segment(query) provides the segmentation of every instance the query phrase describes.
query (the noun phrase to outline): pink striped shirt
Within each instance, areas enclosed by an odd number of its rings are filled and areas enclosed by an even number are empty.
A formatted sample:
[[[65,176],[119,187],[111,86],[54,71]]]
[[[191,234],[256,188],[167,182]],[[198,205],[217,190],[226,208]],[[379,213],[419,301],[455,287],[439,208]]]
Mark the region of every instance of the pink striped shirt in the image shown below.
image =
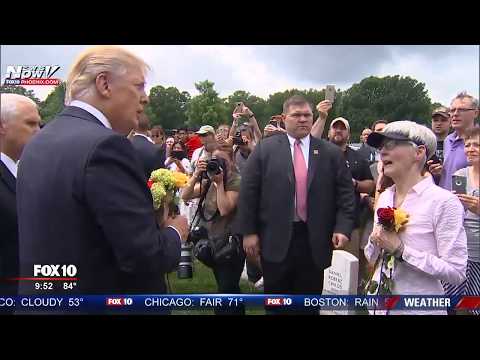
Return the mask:
[[[462,204],[454,194],[435,185],[430,175],[415,185],[406,196],[401,208],[409,214],[409,221],[399,235],[405,247],[402,257],[404,262],[397,261],[395,271],[393,275],[394,283],[393,293],[401,295],[445,295],[440,280],[453,284],[461,284],[466,278],[467,256],[467,242],[466,235],[463,225],[464,210]],[[382,192],[376,208],[394,206],[395,185]],[[376,260],[381,250],[369,240],[364,250],[366,258],[372,263]],[[374,278],[378,281],[380,273],[378,265]],[[376,211],[374,223],[378,221]]]

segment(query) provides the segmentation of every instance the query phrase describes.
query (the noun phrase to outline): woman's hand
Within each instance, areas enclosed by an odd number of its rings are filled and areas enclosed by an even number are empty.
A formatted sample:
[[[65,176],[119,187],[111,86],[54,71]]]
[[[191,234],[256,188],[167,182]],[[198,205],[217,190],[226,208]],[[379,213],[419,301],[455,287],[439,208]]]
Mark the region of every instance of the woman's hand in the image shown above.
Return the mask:
[[[220,173],[212,177],[213,182],[218,186],[224,185],[223,184],[223,174],[224,174],[222,169],[220,169]]]
[[[395,232],[386,231],[382,226],[377,224],[374,228],[370,237],[372,242],[379,247],[386,250],[388,253],[393,254],[397,250],[401,243],[397,233]]]
[[[202,159],[197,161],[195,170],[193,176],[197,178],[207,169],[207,161]]]
[[[480,215],[480,201],[479,197],[462,194],[456,194],[459,199],[466,208],[477,215]]]

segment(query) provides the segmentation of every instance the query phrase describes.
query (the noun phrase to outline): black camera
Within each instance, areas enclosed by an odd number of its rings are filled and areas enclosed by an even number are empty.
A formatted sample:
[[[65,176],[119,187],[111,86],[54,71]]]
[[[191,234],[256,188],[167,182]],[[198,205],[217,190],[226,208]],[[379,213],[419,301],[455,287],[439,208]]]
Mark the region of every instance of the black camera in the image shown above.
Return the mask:
[[[226,167],[225,160],[221,158],[214,158],[209,160],[208,160],[206,168],[207,168],[207,172],[211,175],[216,175],[220,174],[222,170],[225,172]]]
[[[227,263],[238,257],[241,253],[241,240],[239,236],[235,235],[228,235],[225,237],[214,239],[208,239],[208,231],[202,226],[196,226],[189,235],[187,243],[191,242],[194,244],[193,253],[196,258],[205,265],[211,268],[215,265]]]
[[[242,242],[240,237],[236,235],[229,235],[222,240],[224,241],[216,242],[217,245],[213,254],[213,260],[218,264],[227,263],[237,258],[241,253],[241,244]]]
[[[171,157],[173,158],[181,161],[182,160],[186,157],[184,151],[172,151],[171,153]]]
[[[242,130],[237,130],[234,137],[233,138],[233,144],[236,145],[245,145],[245,144],[242,138],[241,131]]]
[[[202,226],[196,226],[196,227],[192,229],[188,236],[186,243],[193,243],[195,246],[200,240],[204,239],[208,239],[208,232],[206,228]]]

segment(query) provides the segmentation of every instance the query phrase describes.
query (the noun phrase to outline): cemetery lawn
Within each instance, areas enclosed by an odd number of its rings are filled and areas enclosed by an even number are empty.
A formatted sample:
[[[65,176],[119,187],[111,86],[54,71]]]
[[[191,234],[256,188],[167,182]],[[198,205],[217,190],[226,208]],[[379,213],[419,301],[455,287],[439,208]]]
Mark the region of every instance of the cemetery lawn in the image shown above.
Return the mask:
[[[171,292],[173,294],[213,294],[217,293],[217,288],[214,276],[212,270],[195,259],[194,262],[194,269],[192,279],[178,279],[176,271],[168,274],[168,280],[170,284]],[[214,315],[214,310],[174,310],[171,315]],[[247,281],[240,279],[240,285],[241,291],[246,294],[251,293],[263,293],[257,290]],[[246,315],[264,315],[265,313],[263,308],[246,306]]]
[[[172,294],[213,294],[217,293],[217,288],[214,276],[212,270],[195,259],[194,262],[194,270],[192,279],[178,279],[176,272],[168,273],[168,278]],[[172,315],[215,315],[213,310],[196,310],[176,310],[172,311]],[[240,282],[240,286],[242,293],[246,294],[253,293],[263,293],[255,289],[248,281],[241,279]],[[246,306],[246,315],[265,315],[265,311],[263,308]],[[356,315],[368,315],[368,310],[359,310]]]

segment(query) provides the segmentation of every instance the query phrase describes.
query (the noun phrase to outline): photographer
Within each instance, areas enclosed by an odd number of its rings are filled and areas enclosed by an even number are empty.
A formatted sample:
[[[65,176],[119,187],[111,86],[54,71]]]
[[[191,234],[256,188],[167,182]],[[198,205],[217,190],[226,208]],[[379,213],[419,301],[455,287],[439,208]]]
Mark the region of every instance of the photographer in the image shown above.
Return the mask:
[[[258,123],[253,112],[246,106],[245,106],[243,102],[238,102],[232,114],[233,120],[229,135],[230,137],[234,137],[236,133],[239,126],[244,125],[248,127],[252,131],[253,135],[252,140],[257,144],[261,140],[262,136]],[[247,119],[248,117],[248,122],[243,122]]]
[[[218,249],[217,245],[228,237],[236,211],[240,187],[240,176],[235,170],[232,158],[232,147],[224,146],[214,149],[211,160],[199,159],[193,175],[188,184],[182,191],[182,200],[187,201],[194,198],[200,198],[198,226],[203,227],[208,234],[208,240]],[[236,252],[226,261],[214,261],[208,265],[212,268],[216,280],[219,293],[226,293],[233,294],[240,293],[239,281],[243,269],[244,255],[239,242]],[[244,307],[236,308],[215,308],[215,314],[244,314]],[[215,162],[218,171],[212,170],[212,166]],[[194,224],[198,223],[195,219]]]
[[[244,126],[240,126],[233,138],[233,144],[235,147],[233,155],[234,163],[237,170],[241,176],[242,171],[249,156],[255,148],[255,144],[253,140],[253,135],[249,127]]]
[[[187,152],[186,147],[182,142],[177,142],[173,144],[172,149],[169,156],[165,162],[165,167],[172,171],[176,171],[181,172],[185,174],[190,174],[191,172],[190,162],[187,157]]]

